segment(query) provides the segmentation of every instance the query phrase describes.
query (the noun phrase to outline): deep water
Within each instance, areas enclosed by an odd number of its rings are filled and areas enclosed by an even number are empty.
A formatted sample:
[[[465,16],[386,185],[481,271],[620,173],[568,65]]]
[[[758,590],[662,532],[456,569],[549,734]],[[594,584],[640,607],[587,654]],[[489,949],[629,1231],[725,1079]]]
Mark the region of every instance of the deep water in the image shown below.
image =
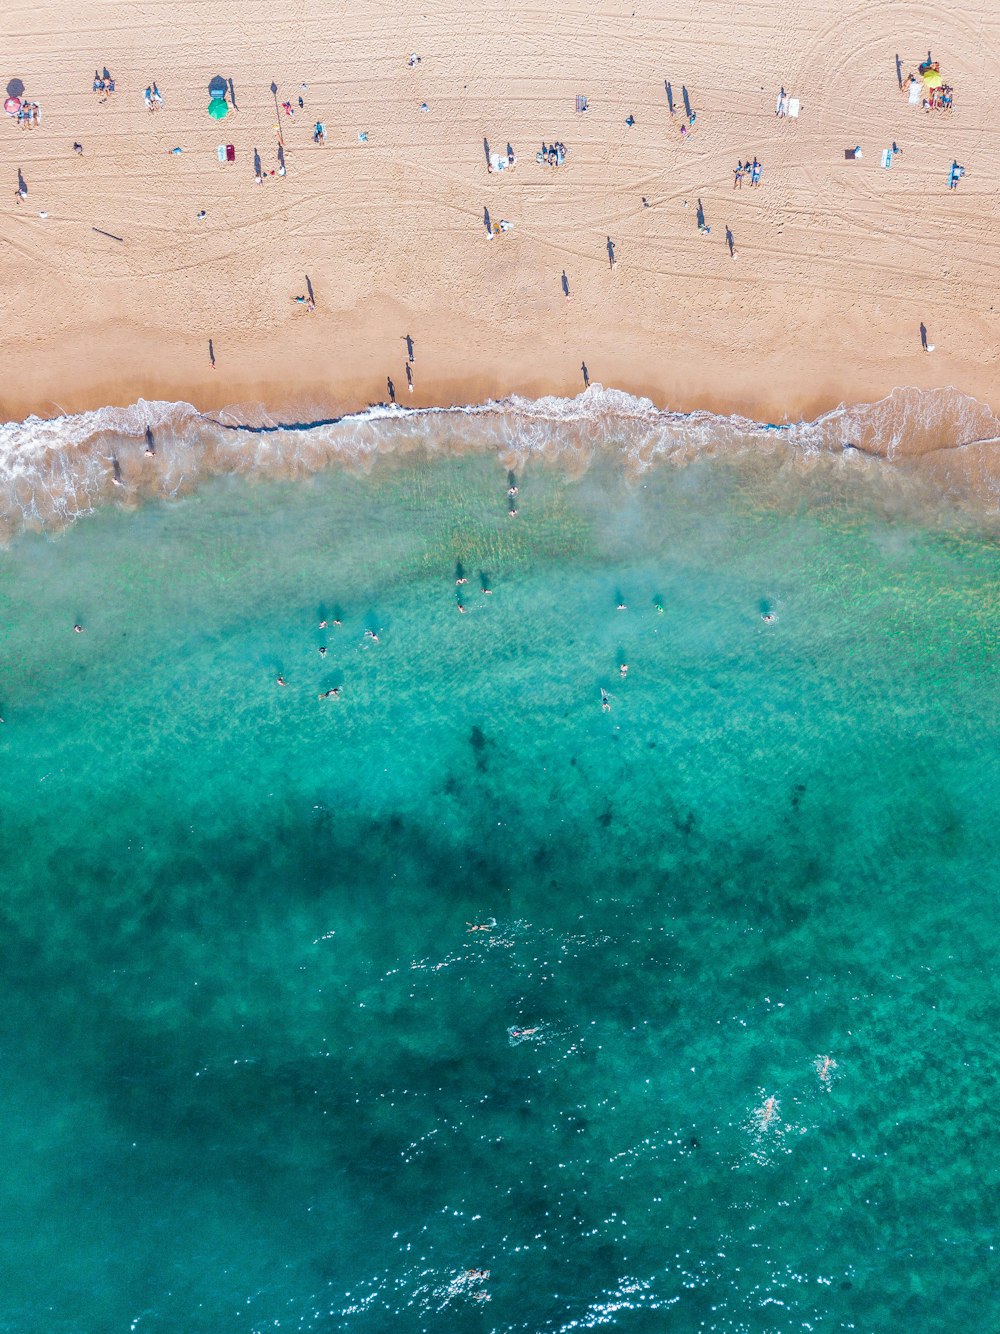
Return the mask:
[[[759,459],[655,468],[639,483],[597,465],[577,478],[535,466],[519,479],[518,516],[508,517],[506,472],[494,458],[378,465],[368,478],[336,470],[294,483],[218,480],[180,502],[98,513],[57,536],[23,535],[0,554],[0,968],[1,1330],[58,1334],[265,1331],[964,1331],[997,1328],[996,1199],[997,870],[1000,823],[997,542],[968,520],[915,512],[886,480]]]

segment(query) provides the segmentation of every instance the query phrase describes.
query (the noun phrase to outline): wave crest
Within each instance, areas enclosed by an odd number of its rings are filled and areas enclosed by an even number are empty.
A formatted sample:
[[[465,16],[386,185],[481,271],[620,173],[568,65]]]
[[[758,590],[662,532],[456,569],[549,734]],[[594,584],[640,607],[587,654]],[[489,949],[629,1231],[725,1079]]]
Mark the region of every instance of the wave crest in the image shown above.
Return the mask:
[[[808,423],[761,423],[739,416],[705,412],[679,413],[658,408],[649,400],[595,384],[575,398],[511,398],[474,407],[409,409],[383,404],[340,417],[297,422],[276,421],[263,407],[204,414],[187,402],[137,402],[129,406],[0,425],[0,531],[7,537],[27,527],[59,527],[111,500],[126,504],[184,493],[205,478],[231,473],[293,478],[338,464],[366,468],[378,457],[416,452],[429,455],[494,452],[510,467],[534,458],[559,461],[573,470],[585,468],[597,453],[617,458],[636,473],[662,462],[684,463],[700,457],[780,450],[801,457],[860,455],[927,476],[945,494],[1000,510],[1000,421],[988,406],[953,389],[929,391],[903,387],[878,402],[839,407]]]

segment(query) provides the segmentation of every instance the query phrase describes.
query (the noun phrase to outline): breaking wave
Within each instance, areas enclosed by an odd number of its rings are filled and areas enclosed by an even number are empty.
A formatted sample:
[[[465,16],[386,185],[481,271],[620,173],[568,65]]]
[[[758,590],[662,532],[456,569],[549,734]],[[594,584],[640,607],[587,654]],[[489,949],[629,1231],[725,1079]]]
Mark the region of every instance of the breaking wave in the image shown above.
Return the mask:
[[[557,461],[572,469],[584,469],[597,454],[619,458],[623,466],[637,474],[659,463],[684,464],[703,457],[733,456],[753,450],[806,461],[823,457],[890,467],[924,479],[940,494],[996,514],[1000,508],[1000,421],[988,406],[955,390],[898,389],[880,401],[837,408],[809,422],[777,424],[703,412],[679,413],[657,408],[651,401],[594,385],[575,398],[508,399],[475,407],[412,409],[381,405],[341,417],[297,422],[275,421],[263,408],[205,414],[185,402],[145,402],[53,418],[0,425],[0,535],[6,538],[26,528],[57,528],[109,501],[127,504],[184,494],[204,479],[229,473],[294,478],[336,465],[366,469],[383,456],[495,453],[507,466],[521,466],[533,459]]]

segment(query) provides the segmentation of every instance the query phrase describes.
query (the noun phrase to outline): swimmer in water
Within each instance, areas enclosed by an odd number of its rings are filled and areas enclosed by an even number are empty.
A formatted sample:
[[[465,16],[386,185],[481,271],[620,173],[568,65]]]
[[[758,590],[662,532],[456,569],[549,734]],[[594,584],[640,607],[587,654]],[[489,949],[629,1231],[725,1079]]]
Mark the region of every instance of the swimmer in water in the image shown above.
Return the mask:
[[[515,1039],[520,1039],[537,1034],[541,1029],[537,1026],[530,1028],[516,1028],[511,1030],[511,1037]]]
[[[816,1059],[815,1066],[820,1080],[828,1085],[831,1078],[831,1073],[836,1067],[836,1063],[828,1056],[823,1056]]]
[[[74,632],[79,634],[84,632],[84,629],[82,625],[76,622],[73,627]]]
[[[490,1270],[478,1269],[472,1268],[464,1272],[467,1279],[480,1281],[488,1279],[490,1275]]]
[[[375,643],[379,642],[378,634],[372,629],[366,629],[364,633],[364,638],[369,640]]]
[[[325,692],[321,692],[318,697],[321,700],[334,698],[335,699],[339,698],[341,693],[340,688],[334,687]]]
[[[491,919],[489,922],[480,924],[467,923],[468,932],[485,931],[490,931],[496,926],[496,919]]]
[[[620,665],[620,676],[623,681],[627,678],[628,669],[628,665],[624,663]]]
[[[325,657],[327,653],[327,647],[322,645],[318,647],[318,651],[321,657]]]
[[[766,612],[761,615],[762,621],[767,624],[773,623],[776,619],[774,614],[770,612]]]
[[[509,498],[515,498],[518,494],[518,487],[515,485],[511,485],[508,489],[507,493]]]
[[[325,629],[328,627],[328,623],[326,619],[321,619],[319,623],[319,629]]]
[[[662,600],[656,599],[654,603],[655,609],[658,614],[664,614],[664,609]]]
[[[601,703],[602,711],[609,714],[611,710],[611,700],[607,691],[603,688],[601,688]]]
[[[282,675],[278,675],[276,678],[277,685],[284,687],[288,684]]]
[[[772,1094],[766,1101],[763,1108],[759,1113],[761,1129],[766,1129],[777,1113],[777,1098]]]
[[[617,604],[616,609],[619,611],[627,611],[627,605],[623,600]]]

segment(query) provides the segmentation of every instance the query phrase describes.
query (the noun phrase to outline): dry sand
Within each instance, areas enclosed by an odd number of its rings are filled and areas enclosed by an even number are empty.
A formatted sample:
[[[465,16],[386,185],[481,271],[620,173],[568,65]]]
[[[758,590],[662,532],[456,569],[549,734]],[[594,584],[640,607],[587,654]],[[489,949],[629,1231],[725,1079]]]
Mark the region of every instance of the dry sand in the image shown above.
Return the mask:
[[[995,368],[1000,312],[995,126],[1000,122],[1000,4],[742,0],[561,0],[535,7],[480,0],[470,8],[434,0],[350,4],[101,0],[8,0],[0,14],[1,83],[18,76],[44,117],[33,131],[0,116],[0,298],[2,305],[0,415],[8,420],[149,398],[186,399],[201,407],[255,401],[306,416],[384,400],[390,375],[401,401],[415,405],[580,391],[584,360],[592,380],[649,396],[660,406],[736,410],[775,421],[885,394],[895,385],[955,386],[1000,408]],[[896,83],[896,53],[905,78],[931,48],[956,96],[952,115],[911,108]],[[214,74],[233,78],[238,109],[218,126],[205,113]],[[664,82],[688,91],[698,117],[687,142],[667,110]],[[735,161],[755,154],[764,165],[761,188],[733,190]],[[254,181],[254,149],[273,170],[281,123],[288,174]],[[488,175],[482,138],[498,151],[514,145],[517,169]],[[534,161],[542,140],[568,145],[568,164],[554,171]],[[118,91],[103,105],[91,90],[94,67],[109,67]],[[799,120],[775,118],[779,86],[802,100]],[[406,394],[403,334],[415,339],[414,393]],[[142,90],[155,79],[165,103],[155,116],[144,110]],[[292,302],[308,275],[318,299],[314,315]],[[968,168],[957,192],[946,189],[953,157]],[[489,240],[482,210],[514,229]],[[277,116],[271,81],[298,114]],[[894,140],[903,151],[888,172],[878,160]],[[235,165],[217,162],[217,144],[235,144]],[[326,147],[311,142],[316,119],[327,126]],[[920,351],[921,318],[936,351]],[[609,268],[606,238],[617,243],[617,269]],[[712,234],[696,229],[699,198]],[[589,97],[589,112],[576,114],[575,94]],[[18,167],[29,192],[15,202]],[[844,161],[856,143],[864,159]]]

